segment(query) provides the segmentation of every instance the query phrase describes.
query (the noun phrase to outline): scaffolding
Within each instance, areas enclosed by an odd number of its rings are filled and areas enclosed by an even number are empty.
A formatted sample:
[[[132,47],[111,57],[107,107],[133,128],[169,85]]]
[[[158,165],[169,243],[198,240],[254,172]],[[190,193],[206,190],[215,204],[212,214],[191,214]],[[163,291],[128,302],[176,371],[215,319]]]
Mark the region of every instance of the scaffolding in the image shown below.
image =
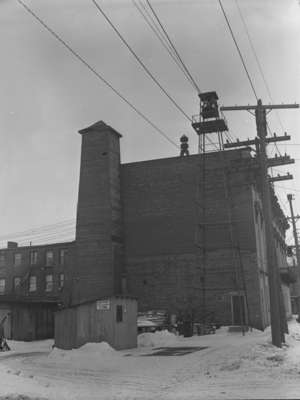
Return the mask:
[[[232,252],[232,262],[234,270],[236,291],[239,297],[241,303],[239,308],[241,313],[240,318],[243,335],[249,316],[249,311],[243,265],[239,243],[232,217],[232,207],[233,205],[229,179],[230,172],[230,166],[226,163],[224,147],[223,135],[228,129],[225,119],[220,118],[218,103],[218,96],[216,91],[199,93],[200,103],[200,110],[198,115],[192,117],[192,125],[198,136],[199,170],[196,199],[197,209],[196,243],[198,250],[198,256],[200,279],[200,285],[202,297],[201,305],[202,313],[201,323],[206,326],[208,322],[209,314],[207,311],[207,255],[208,248],[207,237],[207,228],[211,225],[217,225],[218,221],[208,221],[207,192],[207,153],[211,151],[217,152],[219,156],[220,167],[222,171],[222,177],[225,202],[227,208],[226,225],[228,225],[231,250]],[[245,315],[242,314],[244,309]]]

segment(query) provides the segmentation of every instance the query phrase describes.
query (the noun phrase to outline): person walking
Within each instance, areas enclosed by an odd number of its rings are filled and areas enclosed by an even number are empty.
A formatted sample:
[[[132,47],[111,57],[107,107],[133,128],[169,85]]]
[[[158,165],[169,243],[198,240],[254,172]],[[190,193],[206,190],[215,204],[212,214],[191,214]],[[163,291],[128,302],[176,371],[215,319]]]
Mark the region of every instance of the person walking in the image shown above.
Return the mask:
[[[4,327],[4,323],[7,317],[7,314],[2,320],[0,323],[0,351],[6,351],[10,350],[10,348],[7,343],[5,337]]]

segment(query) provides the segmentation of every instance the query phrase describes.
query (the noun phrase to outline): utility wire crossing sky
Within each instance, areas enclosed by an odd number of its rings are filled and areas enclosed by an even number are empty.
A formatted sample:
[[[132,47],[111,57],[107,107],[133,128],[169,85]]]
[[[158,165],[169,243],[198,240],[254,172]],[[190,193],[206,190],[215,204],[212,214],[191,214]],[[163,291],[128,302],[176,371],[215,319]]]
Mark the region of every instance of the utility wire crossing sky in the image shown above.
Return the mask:
[[[140,1],[93,1],[69,0],[25,1],[17,0],[0,2],[0,42],[7,55],[0,65],[2,76],[6,76],[0,101],[2,110],[1,127],[1,162],[0,177],[3,196],[0,201],[0,236],[5,237],[10,232],[24,231],[36,226],[55,224],[75,217],[77,196],[80,152],[80,138],[76,131],[102,119],[121,133],[122,160],[126,162],[178,155],[179,137],[184,133],[189,136],[191,152],[196,152],[197,137],[190,125],[191,116],[199,112],[198,92],[216,90],[223,105],[255,103],[257,96],[265,102],[288,103],[299,101],[300,21],[300,7],[296,0],[260,0]],[[287,111],[268,115],[270,131],[288,131],[296,145],[299,128],[299,111]],[[247,114],[231,115],[227,114],[231,139],[252,137],[256,134],[253,117]],[[278,187],[281,198],[286,198],[287,188],[299,191],[299,166],[288,167],[295,179],[286,185],[282,183]],[[297,146],[288,146],[290,156],[297,158]],[[106,85],[95,85],[95,76]],[[300,209],[300,203],[297,199],[294,210]],[[282,153],[288,148],[283,145]]]

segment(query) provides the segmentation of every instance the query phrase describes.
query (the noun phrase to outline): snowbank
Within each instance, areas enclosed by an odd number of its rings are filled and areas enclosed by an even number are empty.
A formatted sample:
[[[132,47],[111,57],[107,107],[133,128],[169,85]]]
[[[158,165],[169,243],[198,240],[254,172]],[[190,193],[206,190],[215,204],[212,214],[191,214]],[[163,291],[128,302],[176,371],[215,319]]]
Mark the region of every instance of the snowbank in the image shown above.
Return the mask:
[[[143,333],[139,335],[138,336],[138,346],[141,347],[153,347],[164,346],[168,345],[173,344],[178,340],[178,337],[174,334],[166,330],[162,330],[164,331],[159,331],[152,333]]]
[[[115,365],[115,361],[119,360],[121,356],[117,351],[112,348],[109,344],[105,342],[99,343],[88,343],[77,349],[67,350],[62,350],[55,347],[47,357],[47,363],[58,367],[64,365],[70,367],[79,369],[80,368],[94,370],[98,370],[102,368],[111,362]]]
[[[79,357],[80,358],[87,356],[106,357],[111,355],[111,354],[116,352],[109,344],[105,342],[99,343],[88,343],[84,345],[77,349],[67,350],[63,350],[56,348],[53,349],[47,358],[54,359],[59,359],[63,358],[70,361],[75,360]]]
[[[109,344],[105,342],[99,343],[88,343],[84,345],[77,349],[67,350],[63,350],[56,348],[53,349],[47,358],[54,359],[58,359],[63,358],[66,360],[75,360],[79,357],[80,358],[87,356],[106,357],[111,355],[116,352]]]
[[[220,370],[223,371],[230,371],[239,369],[243,372],[250,373],[264,374],[272,376],[273,378],[282,376],[283,373],[287,376],[291,376],[291,374],[300,374],[300,324],[294,320],[289,322],[289,334],[285,335],[286,343],[282,345],[282,348],[278,348],[272,344],[270,327],[265,330],[261,336],[255,332],[248,333],[247,337],[256,336],[259,342],[251,346],[243,346],[240,351],[235,352],[235,354],[227,355],[227,359],[224,358]]]
[[[51,351],[54,341],[53,339],[45,339],[47,340],[42,340],[30,342],[7,340],[12,352],[34,352],[32,351],[39,352],[44,352]],[[6,353],[0,353],[0,357],[2,355],[8,354]],[[12,354],[11,351],[10,354]]]

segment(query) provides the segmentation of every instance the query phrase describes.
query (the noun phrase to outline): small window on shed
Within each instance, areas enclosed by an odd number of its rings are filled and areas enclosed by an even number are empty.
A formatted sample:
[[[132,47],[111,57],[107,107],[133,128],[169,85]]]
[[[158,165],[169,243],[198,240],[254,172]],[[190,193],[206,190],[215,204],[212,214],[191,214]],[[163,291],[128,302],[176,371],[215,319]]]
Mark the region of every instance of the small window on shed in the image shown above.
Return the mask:
[[[123,320],[123,306],[121,305],[117,305],[116,308],[116,322],[122,322]]]

